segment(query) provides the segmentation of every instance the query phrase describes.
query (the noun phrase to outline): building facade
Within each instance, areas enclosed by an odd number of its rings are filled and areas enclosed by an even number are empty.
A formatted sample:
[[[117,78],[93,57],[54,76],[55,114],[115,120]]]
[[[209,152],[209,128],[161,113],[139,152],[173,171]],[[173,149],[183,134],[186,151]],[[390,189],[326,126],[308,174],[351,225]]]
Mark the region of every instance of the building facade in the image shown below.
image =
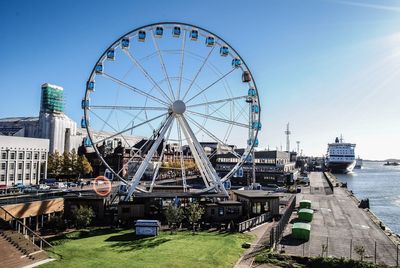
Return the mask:
[[[0,136],[0,187],[5,188],[12,187],[18,184],[29,185],[35,185],[39,184],[41,180],[45,180],[47,176],[47,163],[49,148],[49,139],[43,139],[29,138],[10,136]]]
[[[260,183],[263,187],[269,184],[276,184],[280,185],[289,184],[294,181],[297,173],[295,166],[295,162],[291,161],[290,153],[282,151],[256,151],[254,160],[255,164],[256,178],[256,183]],[[226,175],[237,163],[239,159],[231,153],[225,153],[223,154],[217,154],[213,163],[218,174],[222,177]],[[246,186],[251,184],[252,179],[253,160],[249,159],[231,179],[232,185],[237,186]],[[239,155],[243,154],[243,150],[235,150]]]

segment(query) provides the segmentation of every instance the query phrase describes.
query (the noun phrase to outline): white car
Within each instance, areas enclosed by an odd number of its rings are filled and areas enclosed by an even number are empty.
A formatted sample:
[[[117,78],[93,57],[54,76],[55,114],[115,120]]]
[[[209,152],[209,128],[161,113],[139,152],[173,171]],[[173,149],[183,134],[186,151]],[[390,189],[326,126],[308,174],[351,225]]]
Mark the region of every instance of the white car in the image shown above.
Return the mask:
[[[40,184],[39,186],[39,190],[46,190],[50,189],[50,186],[45,184]]]

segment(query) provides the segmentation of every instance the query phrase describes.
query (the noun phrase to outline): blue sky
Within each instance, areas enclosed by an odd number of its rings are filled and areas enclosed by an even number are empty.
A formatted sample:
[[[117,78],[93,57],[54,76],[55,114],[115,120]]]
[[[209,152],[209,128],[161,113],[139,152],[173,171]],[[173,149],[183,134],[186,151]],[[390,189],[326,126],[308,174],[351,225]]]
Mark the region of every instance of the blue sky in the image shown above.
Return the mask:
[[[44,81],[64,86],[66,101],[66,114],[78,122],[83,114],[80,105],[86,81],[94,64],[105,49],[123,34],[139,26],[160,21],[180,21],[198,25],[218,34],[230,43],[246,61],[252,71],[260,92],[263,128],[260,138],[261,147],[285,147],[284,131],[286,123],[290,122],[292,130],[292,144],[299,140],[305,154],[322,155],[326,150],[326,144],[342,133],[346,141],[357,143],[356,151],[362,158],[381,159],[389,157],[400,157],[400,126],[398,122],[400,114],[400,26],[400,1],[320,0],[219,1],[12,1],[2,0],[0,4],[0,88],[2,95],[0,102],[0,117],[19,116],[29,116],[38,114],[40,97],[40,86]]]

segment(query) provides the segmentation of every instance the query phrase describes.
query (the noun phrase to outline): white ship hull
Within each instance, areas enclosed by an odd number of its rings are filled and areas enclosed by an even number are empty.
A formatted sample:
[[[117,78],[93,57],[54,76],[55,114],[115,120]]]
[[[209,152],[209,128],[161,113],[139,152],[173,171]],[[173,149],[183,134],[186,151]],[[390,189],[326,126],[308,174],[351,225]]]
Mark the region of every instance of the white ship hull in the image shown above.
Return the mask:
[[[327,164],[327,168],[333,173],[347,173],[352,172],[355,166],[356,162],[354,159],[353,161],[345,162],[339,161],[341,162],[328,161]]]

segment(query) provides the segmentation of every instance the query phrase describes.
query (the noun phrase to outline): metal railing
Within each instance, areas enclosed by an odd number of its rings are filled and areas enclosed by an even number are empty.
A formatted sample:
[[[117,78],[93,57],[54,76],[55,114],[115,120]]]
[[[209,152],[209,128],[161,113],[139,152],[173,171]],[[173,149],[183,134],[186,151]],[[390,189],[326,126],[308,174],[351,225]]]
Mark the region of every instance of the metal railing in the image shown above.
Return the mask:
[[[4,214],[4,219],[11,218],[10,222],[10,226],[14,228],[16,232],[23,234],[27,240],[32,241],[32,243],[39,247],[41,250],[45,247],[49,247],[52,248],[53,246],[38,234],[31,229],[18,219],[11,214],[7,210],[0,206],[0,213]]]
[[[395,267],[399,267],[399,261],[400,245],[383,240],[376,241],[368,238],[358,237],[349,238],[343,237],[314,236],[313,238],[308,241],[297,241],[290,237],[286,238],[280,242],[281,249],[284,249],[285,253],[290,255],[308,257],[332,257],[348,259],[361,260],[376,263],[380,263]]]
[[[275,248],[275,247],[281,238],[287,224],[295,207],[296,203],[296,197],[295,195],[288,201],[288,205],[281,218],[277,224],[273,227],[272,228],[270,232],[270,246],[271,248]]]
[[[251,228],[261,224],[271,219],[272,218],[272,214],[269,212],[268,212],[258,216],[245,221],[239,223],[238,226],[238,230],[239,232],[243,232],[250,229]]]
[[[50,199],[61,198],[66,194],[62,192],[53,192],[51,193],[40,193],[28,195],[15,196],[11,197],[4,197],[0,198],[0,205],[5,205],[23,203],[27,203],[37,201],[48,200]]]

